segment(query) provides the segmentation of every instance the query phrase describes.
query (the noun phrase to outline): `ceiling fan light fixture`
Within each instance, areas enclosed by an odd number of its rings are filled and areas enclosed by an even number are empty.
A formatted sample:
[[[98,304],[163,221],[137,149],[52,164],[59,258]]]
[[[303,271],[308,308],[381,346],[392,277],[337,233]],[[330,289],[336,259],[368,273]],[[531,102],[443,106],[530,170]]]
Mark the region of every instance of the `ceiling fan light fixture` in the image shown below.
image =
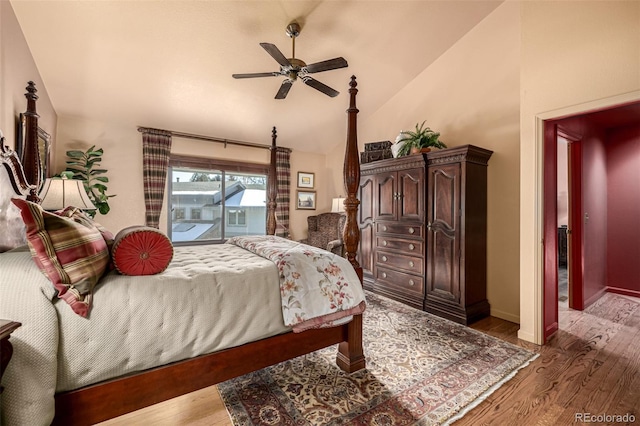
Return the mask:
[[[261,42],[260,46],[274,59],[280,64],[280,68],[279,72],[265,73],[232,74],[232,77],[237,79],[244,78],[251,78],[273,76],[283,76],[285,79],[275,97],[277,99],[284,99],[288,93],[292,83],[300,77],[305,84],[331,97],[337,96],[339,92],[320,82],[308,76],[309,74],[341,68],[348,67],[347,61],[344,58],[340,57],[315,63],[308,65],[303,61],[295,57],[295,39],[300,33],[301,26],[296,22],[291,22],[286,29],[286,33],[292,40],[292,58],[286,58],[278,48],[274,44]]]

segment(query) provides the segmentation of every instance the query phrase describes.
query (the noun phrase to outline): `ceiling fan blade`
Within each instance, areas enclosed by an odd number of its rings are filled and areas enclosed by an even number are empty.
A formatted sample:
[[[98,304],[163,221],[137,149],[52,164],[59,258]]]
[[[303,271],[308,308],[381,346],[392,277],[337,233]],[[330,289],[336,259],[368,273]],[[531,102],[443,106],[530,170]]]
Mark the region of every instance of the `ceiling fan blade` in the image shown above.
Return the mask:
[[[278,72],[266,72],[264,73],[256,73],[236,74],[232,74],[232,77],[237,79],[250,78],[262,77],[277,76],[282,75]]]
[[[290,67],[291,63],[288,60],[282,53],[274,44],[268,43],[259,43],[277,62],[281,65],[285,67]]]
[[[285,79],[280,87],[280,88],[275,97],[275,99],[285,99],[289,91],[292,86],[292,82],[288,79]]]
[[[314,73],[336,69],[348,67],[347,61],[342,57],[336,58],[311,64],[310,64],[303,68],[308,73]]]
[[[300,77],[304,83],[309,86],[331,97],[338,96],[339,92],[324,84],[308,76]]]

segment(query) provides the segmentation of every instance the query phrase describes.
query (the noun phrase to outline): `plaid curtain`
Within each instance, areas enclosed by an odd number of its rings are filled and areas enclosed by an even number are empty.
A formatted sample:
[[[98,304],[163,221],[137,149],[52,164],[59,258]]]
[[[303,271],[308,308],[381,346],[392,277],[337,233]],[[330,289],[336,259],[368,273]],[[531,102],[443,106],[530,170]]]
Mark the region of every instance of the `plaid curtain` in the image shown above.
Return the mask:
[[[277,195],[276,198],[277,205],[276,210],[276,228],[275,235],[286,238],[289,238],[289,215],[290,193],[290,150],[277,147],[276,154]]]
[[[158,228],[161,209],[162,207],[172,140],[171,133],[159,130],[148,129],[143,134],[143,172],[144,190],[146,213],[146,225],[152,227]]]

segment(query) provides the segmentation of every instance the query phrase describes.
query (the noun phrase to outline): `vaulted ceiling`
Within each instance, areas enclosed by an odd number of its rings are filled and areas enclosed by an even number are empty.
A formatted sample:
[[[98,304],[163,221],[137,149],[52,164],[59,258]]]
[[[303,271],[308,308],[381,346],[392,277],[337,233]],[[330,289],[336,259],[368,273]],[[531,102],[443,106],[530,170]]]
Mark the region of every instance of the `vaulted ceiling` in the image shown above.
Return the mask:
[[[10,0],[59,119],[70,117],[125,126],[144,126],[268,144],[272,125],[278,126],[279,144],[303,151],[325,152],[344,142],[349,77],[356,74],[359,88],[358,103],[361,118],[372,114],[496,8],[502,1],[162,1],[94,0],[62,1]],[[303,27],[296,41],[296,56],[308,64],[341,56],[348,61],[349,67],[315,74],[314,78],[341,92],[332,99],[297,80],[285,100],[273,99],[284,77],[272,77],[238,80],[231,77],[233,73],[271,72],[279,69],[277,62],[260,47],[259,42],[274,43],[288,59],[291,55],[291,40],[285,33],[286,25],[295,20]]]

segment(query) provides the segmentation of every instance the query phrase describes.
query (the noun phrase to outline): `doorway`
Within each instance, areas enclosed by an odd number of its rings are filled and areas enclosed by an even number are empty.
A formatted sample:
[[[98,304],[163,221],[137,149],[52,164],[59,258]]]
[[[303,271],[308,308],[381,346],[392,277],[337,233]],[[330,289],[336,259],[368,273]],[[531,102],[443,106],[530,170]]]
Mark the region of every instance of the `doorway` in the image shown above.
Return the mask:
[[[620,239],[610,238],[611,229],[618,225],[608,222],[608,207],[614,192],[624,194],[625,202],[630,196],[619,189],[619,185],[614,185],[615,191],[607,187],[610,172],[614,170],[608,161],[610,148],[614,143],[624,139],[638,146],[638,129],[640,121],[640,101],[607,109],[544,121],[543,226],[544,237],[543,254],[543,313],[544,323],[543,334],[545,343],[558,329],[558,307],[564,297],[563,274],[566,271],[567,280],[566,293],[567,308],[582,310],[594,302],[607,291],[622,292],[613,285],[608,273],[607,245],[612,247]],[[566,235],[566,270],[563,267],[563,243]],[[627,292],[640,293],[634,287],[628,291],[625,284],[616,283]],[[621,133],[620,129],[632,129]],[[566,231],[563,227],[566,215]],[[634,182],[632,178],[624,182]]]

